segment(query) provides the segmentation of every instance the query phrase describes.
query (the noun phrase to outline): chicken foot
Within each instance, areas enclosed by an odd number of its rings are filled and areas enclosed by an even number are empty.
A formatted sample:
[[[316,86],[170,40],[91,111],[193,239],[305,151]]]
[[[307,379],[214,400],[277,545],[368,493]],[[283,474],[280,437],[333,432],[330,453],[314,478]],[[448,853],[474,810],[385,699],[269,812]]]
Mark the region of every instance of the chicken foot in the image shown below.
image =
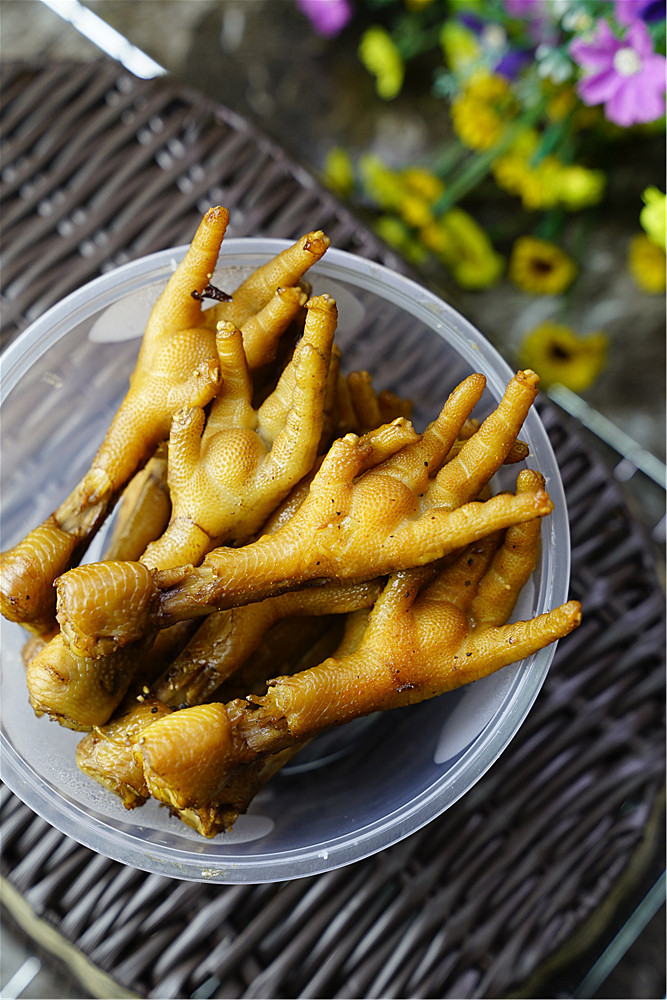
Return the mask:
[[[250,538],[300,479],[310,471],[316,456],[322,429],[325,385],[337,315],[334,300],[324,294],[308,301],[304,334],[272,394],[255,410],[252,405],[252,384],[245,358],[241,332],[231,323],[220,323],[217,340],[223,383],[207,419],[202,408],[183,411],[175,416],[169,443],[169,482],[173,515],[162,537],[149,545],[141,559],[148,567],[164,569],[189,563],[196,565],[213,546],[224,544],[242,544]]]
[[[133,808],[148,797],[148,790],[131,751],[145,727],[183,704],[199,704],[222,684],[260,645],[268,629],[279,620],[299,615],[329,616],[343,614],[372,606],[381,589],[379,580],[358,585],[346,586],[332,584],[315,590],[297,591],[210,617],[172,664],[151,687],[128,699],[117,715],[106,724],[96,726],[77,746],[77,762],[81,770],[120,796],[127,808]]]
[[[152,796],[178,810],[210,808],[227,802],[227,785],[239,782],[244,768],[362,715],[423,701],[463,685],[523,659],[575,629],[580,621],[580,605],[575,600],[531,620],[505,624],[521,589],[535,566],[539,542],[538,522],[530,521],[470,544],[453,563],[437,573],[432,566],[393,573],[370,614],[359,644],[346,654],[335,654],[313,669],[271,680],[266,696],[187,708],[146,728],[133,750]],[[517,493],[535,492],[534,473],[529,470],[517,484]]]
[[[228,222],[228,211],[218,206],[207,211],[185,256],[153,308],[148,321],[128,391],[88,471],[70,495],[44,522],[3,555],[0,564],[0,609],[3,615],[40,635],[52,628],[55,607],[54,580],[63,573],[99,527],[121,489],[166,437],[174,414],[184,406],[205,406],[213,397],[220,383],[214,336],[203,321],[201,303],[189,293],[205,286],[213,270]]]
[[[350,434],[334,443],[313,479],[306,500],[294,516],[276,532],[238,549],[219,548],[211,551],[199,568],[187,567],[155,574],[135,563],[96,564],[72,570],[58,581],[58,620],[69,644],[86,655],[100,655],[174,622],[264,598],[321,579],[368,579],[433,561],[490,532],[550,512],[553,505],[544,490],[513,496],[497,496],[480,503],[473,499],[502,464],[537,393],[538,377],[532,372],[519,372],[511,381],[499,405],[455,457],[437,472],[486,383],[482,375],[469,376],[450,396],[439,417],[416,442],[398,450],[380,466],[361,474],[365,459],[364,440]],[[109,594],[103,604],[98,594]]]

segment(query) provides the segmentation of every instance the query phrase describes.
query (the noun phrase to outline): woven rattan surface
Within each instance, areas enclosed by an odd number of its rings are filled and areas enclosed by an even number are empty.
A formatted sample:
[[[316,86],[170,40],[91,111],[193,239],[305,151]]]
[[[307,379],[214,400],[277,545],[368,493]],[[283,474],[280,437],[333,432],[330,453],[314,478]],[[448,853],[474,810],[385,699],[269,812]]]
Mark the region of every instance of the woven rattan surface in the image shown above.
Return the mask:
[[[220,886],[183,882],[141,872],[99,856],[53,830],[4,787],[0,811],[3,850],[2,874],[37,914],[121,985],[142,996],[169,997],[499,997],[522,988],[602,906],[623,879],[643,841],[664,783],[664,601],[646,542],[605,468],[554,409],[544,405],[541,412],[558,456],[569,504],[573,551],[572,595],[584,601],[584,624],[558,651],[549,678],[524,726],[498,762],[464,799],[417,834],[381,854],[341,870],[284,884]],[[232,211],[232,235],[294,236],[321,226],[338,246],[398,267],[402,266],[361,224],[274,144],[233,113],[168,81],[137,81],[113,63],[35,67],[14,64],[3,67],[2,247],[3,329],[6,342],[56,300],[95,275],[132,257],[187,241],[206,206],[220,201]]]

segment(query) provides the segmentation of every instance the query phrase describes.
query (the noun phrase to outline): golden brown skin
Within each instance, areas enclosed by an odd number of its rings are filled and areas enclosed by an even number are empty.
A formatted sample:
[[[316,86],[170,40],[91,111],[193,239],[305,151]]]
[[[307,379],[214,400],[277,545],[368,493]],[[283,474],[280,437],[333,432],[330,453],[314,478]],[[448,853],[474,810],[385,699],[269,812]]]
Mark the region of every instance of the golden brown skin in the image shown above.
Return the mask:
[[[300,615],[324,616],[350,613],[364,607],[371,607],[380,593],[381,585],[379,581],[369,581],[364,583],[347,585],[332,583],[310,590],[294,591],[255,603],[212,614],[206,619],[193,638],[154,687],[152,692],[164,702],[176,707],[198,704],[204,701],[245,662],[258,647],[269,628],[280,619]]]
[[[167,530],[147,547],[140,561],[151,567],[165,568],[191,561],[196,563],[218,541],[247,541],[297,481],[310,470],[316,455],[322,427],[323,391],[336,321],[335,303],[329,296],[322,296],[310,301],[303,338],[273,393],[256,412],[251,403],[251,384],[240,332],[230,324],[216,336],[224,383],[206,421],[203,409],[187,410],[175,416],[169,447],[169,478],[172,514]],[[46,649],[34,664],[27,680],[33,704],[38,713],[48,713],[66,725],[83,729],[106,722],[121,700],[145,652],[146,643],[132,644],[121,658],[114,649],[91,660],[84,650],[63,647],[62,636],[51,650]],[[137,522],[133,512],[124,518],[123,545],[135,544],[147,538],[142,529],[148,522]],[[138,495],[144,512],[157,489],[150,478]],[[101,580],[108,581],[113,559],[98,565]],[[72,703],[67,705],[66,689],[60,680],[67,676],[73,694]],[[110,683],[114,671],[118,671],[117,684]],[[94,591],[88,595],[93,604],[98,601]],[[84,710],[86,689],[90,695]]]
[[[126,699],[117,716],[107,723],[103,712],[91,722],[92,710],[102,702],[92,685],[87,685],[85,706],[76,706],[79,715],[88,710],[87,727],[94,731],[82,741],[77,757],[81,769],[125,798],[126,787],[134,790],[128,808],[140,804],[142,786],[135,773],[136,766],[128,748],[136,742],[143,726],[150,725],[157,711],[161,716],[184,704],[199,704],[239,667],[260,644],[267,630],[280,619],[303,614],[317,616],[340,615],[364,607],[371,607],[382,587],[378,581],[346,586],[332,584],[306,592],[295,592],[209,617],[186,647],[151,688],[146,687],[139,696]],[[145,710],[147,701],[153,706],[150,714]],[[81,689],[75,677],[75,692]],[[63,701],[68,697],[64,689]]]
[[[159,698],[161,706],[170,705],[196,704],[209,695],[247,660],[274,622],[285,616],[307,615],[327,616],[343,614],[362,604],[370,606],[377,595],[379,584],[373,581],[359,585],[343,586],[332,584],[302,592],[298,591],[209,616],[193,638],[157,683],[151,687],[151,696]],[[380,428],[366,437],[372,452],[371,464],[376,464],[390,454],[398,434],[404,443],[417,440],[417,435],[403,420],[393,429]],[[307,494],[307,486],[303,487],[304,480],[291,493],[280,509],[265,525],[265,533],[274,530],[298,508]],[[101,746],[106,727],[100,724],[95,728],[96,761],[104,757],[104,766],[110,769],[103,783],[112,785],[120,779],[120,788],[129,783],[113,773],[114,757],[113,746],[104,750]],[[132,708],[125,706],[120,709],[129,727],[134,727]],[[120,738],[121,729],[113,719],[109,724],[112,728],[114,746]],[[119,758],[118,768],[122,771],[126,764],[125,758]],[[90,774],[99,780],[99,764]],[[264,681],[270,673],[261,669],[261,676]],[[91,737],[82,741],[88,748]],[[275,672],[275,654],[271,672]],[[158,633],[158,643],[165,632]],[[82,760],[88,759],[84,749]],[[252,688],[244,687],[243,694]]]
[[[367,579],[430,562],[497,529],[548,514],[553,506],[544,490],[513,496],[495,496],[483,503],[473,500],[505,460],[537,392],[538,378],[533,372],[519,372],[511,381],[499,405],[453,459],[442,466],[464,422],[483,391],[485,381],[481,375],[469,376],[451,395],[441,413],[416,443],[403,447],[379,466],[362,473],[368,457],[365,441],[352,434],[336,441],[313,478],[306,500],[294,516],[276,532],[238,549],[219,548],[212,551],[198,568],[186,567],[153,575],[132,563],[112,565],[103,591],[96,586],[94,565],[70,571],[58,580],[58,619],[68,642],[88,655],[99,655],[173,622],[261,599],[321,579]],[[91,592],[109,595],[105,602],[90,600]]]
[[[300,313],[308,298],[305,290],[300,285],[294,286],[278,287],[266,304],[255,313],[251,314],[239,326],[242,334],[245,359],[248,367],[253,373],[275,361],[280,339],[283,334]],[[222,320],[218,322],[231,322]]]
[[[26,677],[31,705],[38,716],[46,714],[68,728],[84,731],[107,721],[111,713],[123,698],[136,671],[138,656],[145,654],[151,644],[152,636],[140,642],[139,647],[133,646],[118,650],[109,656],[99,659],[72,655],[59,632],[29,661]]]
[[[326,616],[344,614],[353,607],[371,603],[377,593],[377,583],[373,581],[356,586],[328,585],[304,592],[294,592],[264,601],[262,605],[249,605],[210,616],[196,633],[189,648],[183,650],[161,680],[150,689],[151,698],[158,692],[162,699],[181,704],[190,703],[210,692],[255,650],[269,626],[280,616],[298,615],[302,612]],[[113,746],[101,747],[107,727],[98,722],[95,728],[96,763],[91,769],[81,764],[83,770],[110,787],[117,784],[121,789],[133,782],[127,773],[128,759],[126,753],[117,759],[114,748],[122,739],[122,727],[113,719],[109,724],[112,728]],[[406,443],[417,440],[414,430],[404,421],[399,421],[394,428],[382,427],[366,436],[370,465],[383,461],[399,441]],[[299,484],[264,528],[266,532],[274,531],[299,508],[309,488]],[[131,702],[120,709],[126,723],[136,733]],[[160,633],[149,653],[142,657],[142,667],[153,654],[168,629]],[[92,737],[85,737],[80,761],[88,761]],[[190,818],[191,825],[206,824],[195,812]],[[99,703],[99,692],[94,688],[89,690],[89,696]],[[270,675],[259,663],[262,679]],[[107,699],[107,710],[111,716],[113,702]],[[133,806],[139,802],[136,795],[132,799]],[[161,700],[161,709],[167,707]],[[271,673],[275,672],[275,659]]]
[[[214,335],[203,320],[201,303],[189,293],[204,289],[214,268],[228,221],[228,212],[218,206],[207,211],[187,253],[151,312],[127,393],[87,473],[60,507],[43,523],[2,556],[0,567],[0,610],[4,616],[39,634],[52,627],[55,604],[53,583],[97,530],[116,498],[136,470],[150,457],[159,442],[167,438],[174,414],[185,406],[205,406],[213,397],[220,382]]]
[[[275,389],[257,410],[252,406],[252,386],[239,330],[231,324],[221,324],[217,338],[223,384],[207,418],[202,408],[183,411],[174,420],[169,445],[169,481],[172,504],[172,518],[163,536],[149,545],[141,560],[146,566],[163,569],[190,563],[196,565],[214,545],[244,543],[255,533],[292,488],[313,467],[322,431],[325,385],[337,315],[335,301],[325,294],[308,301],[304,334]]]
[[[96,727],[78,744],[76,755],[77,764],[82,770],[121,798],[125,807],[129,809],[143,803],[149,795],[142,768],[135,759],[132,752],[133,746],[143,731],[150,723],[171,712],[170,708],[150,696],[141,701],[134,701],[130,707],[100,729]]]
[[[245,321],[268,303],[278,288],[298,285],[306,271],[323,256],[330,244],[330,239],[319,229],[305,235],[294,244],[257,269],[235,290],[231,301],[217,303],[206,312],[207,321],[214,330],[218,322],[231,322],[240,327]]]
[[[136,473],[123,493],[115,518],[113,531],[103,558],[110,560],[133,561],[140,559],[149,543],[160,537],[168,524],[171,513],[171,503],[167,478],[167,442],[162,442],[144,467]]]
[[[271,681],[266,695],[228,703],[185,709],[147,728],[134,748],[152,795],[178,809],[203,808],[226,802],[226,781],[237,780],[243,769],[258,759],[297,745],[333,726],[376,711],[418,702],[468,683],[526,657],[577,628],[581,618],[579,602],[570,602],[530,621],[503,624],[537,561],[539,537],[531,520],[473,544],[439,574],[429,567],[398,572],[392,576],[366,622],[359,614],[344,648],[316,667]],[[535,489],[529,471],[517,487],[521,491]],[[202,748],[195,763],[192,746]]]

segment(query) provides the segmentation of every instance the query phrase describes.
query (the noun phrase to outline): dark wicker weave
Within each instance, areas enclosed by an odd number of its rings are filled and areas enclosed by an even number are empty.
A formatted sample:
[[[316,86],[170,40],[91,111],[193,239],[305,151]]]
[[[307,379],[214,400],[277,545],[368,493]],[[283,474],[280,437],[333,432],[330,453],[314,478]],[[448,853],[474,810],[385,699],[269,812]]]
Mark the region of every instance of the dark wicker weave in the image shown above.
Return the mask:
[[[521,731],[491,771],[447,813],[402,843],[366,861],[313,878],[259,886],[222,886],[182,882],[138,871],[96,855],[48,826],[4,787],[1,808],[4,877],[34,911],[115,981],[142,997],[499,997],[521,989],[606,902],[633,864],[661,795],[664,779],[663,683],[664,601],[647,546],[608,473],[551,406],[541,412],[559,458],[571,515],[573,554],[572,595],[584,601],[584,624],[559,648],[548,680]],[[139,82],[110,62],[90,66],[4,67],[3,244],[3,329],[9,338],[62,296],[108,267],[153,250],[187,241],[206,206],[221,201],[231,210],[233,235],[259,234],[293,236],[319,225],[335,245],[400,267],[386,249],[277,147],[233,113],[166,81]]]

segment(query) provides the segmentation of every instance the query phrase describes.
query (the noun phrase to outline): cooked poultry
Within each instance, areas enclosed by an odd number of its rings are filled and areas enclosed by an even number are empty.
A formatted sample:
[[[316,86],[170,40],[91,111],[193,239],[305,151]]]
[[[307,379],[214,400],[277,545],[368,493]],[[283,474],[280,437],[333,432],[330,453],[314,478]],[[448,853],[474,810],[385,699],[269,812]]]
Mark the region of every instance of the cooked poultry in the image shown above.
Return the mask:
[[[167,708],[167,703],[194,704],[212,692],[239,667],[259,644],[267,629],[279,618],[303,614],[327,616],[343,614],[355,607],[370,606],[377,595],[379,583],[372,581],[355,586],[331,584],[301,592],[297,591],[209,616],[186,647],[159,680],[146,693],[162,714]],[[115,717],[106,726],[104,716],[112,702],[100,695],[98,677],[91,672],[88,696],[98,711],[92,736],[84,738],[77,753],[78,765],[92,777],[117,790],[129,808],[142,800],[141,788],[137,786],[133,766],[125,750],[116,763],[115,745],[126,745],[123,726]],[[395,427],[381,427],[366,435],[369,464],[382,462],[394,447],[398,435],[404,444],[416,440],[417,435],[406,421],[400,420]],[[45,680],[38,663],[32,667],[42,688],[32,705],[44,711],[50,688],[55,686],[55,696],[49,701],[55,710],[52,714],[64,724],[72,726],[71,712],[67,715],[66,688],[57,682],[49,670]],[[298,485],[265,526],[265,532],[274,531],[299,508],[307,492],[302,483]],[[119,710],[130,739],[134,740],[140,731],[137,726],[131,697]],[[116,662],[127,671],[127,661],[112,655],[92,661],[80,658],[84,670],[95,663]],[[135,710],[142,719],[145,715],[143,695]],[[107,730],[113,746],[105,745]],[[75,672],[70,660],[69,672]]]
[[[169,446],[169,482],[173,515],[162,537],[150,543],[140,561],[153,568],[166,568],[186,562],[198,563],[216,541],[248,541],[294,485],[312,468],[321,434],[325,381],[336,321],[335,302],[327,295],[310,300],[304,335],[272,395],[255,411],[251,404],[251,384],[240,331],[229,323],[216,335],[224,383],[212,406],[204,428],[205,416],[203,409],[186,410],[175,416]],[[107,721],[124,696],[148,645],[145,640],[127,647],[121,655],[116,652],[92,658],[68,647],[59,634],[32,660],[27,678],[31,702],[38,714],[47,713],[65,725],[83,730]]]
[[[59,508],[0,559],[0,612],[39,635],[53,631],[55,604],[53,581],[77,559],[99,527],[123,487],[160,441],[166,440],[174,414],[185,407],[205,407],[215,395],[220,381],[215,346],[215,325],[218,319],[230,319],[240,326],[249,320],[248,341],[254,364],[265,363],[275,349],[276,333],[283,329],[286,305],[293,312],[293,292],[281,301],[272,302],[277,289],[298,283],[305,271],[322,256],[330,242],[321,232],[310,233],[252,274],[234,293],[234,301],[223,301],[203,312],[202,307],[228,222],[227,210],[219,206],[208,209],[184,258],[151,312],[127,393],[88,472]],[[250,319],[265,306],[267,311],[257,320]]]
[[[112,533],[103,557],[108,560],[135,561],[142,556],[148,544],[158,538],[166,528],[171,514],[171,503],[167,475],[167,442],[161,442],[156,451],[143,468],[138,471],[130,481],[122,496],[116,513]]]
[[[251,274],[230,296],[212,281],[228,218],[225,208],[208,210],[185,256],[151,313],[126,396],[86,476],[53,515],[0,559],[0,610],[33,632],[24,652],[32,708],[73,729],[90,730],[77,749],[78,766],[133,807],[152,795],[207,837],[230,827],[258,791],[306,742],[330,727],[366,714],[427,699],[522,659],[578,626],[581,607],[574,601],[530,621],[506,624],[538,557],[541,518],[553,509],[541,475],[529,470],[519,473],[515,493],[496,493],[490,481],[501,465],[523,461],[529,449],[516,437],[537,394],[538,378],[531,370],[516,374],[496,409],[481,425],[470,416],[486,387],[483,375],[471,375],[453,391],[437,419],[419,436],[410,423],[411,403],[387,391],[377,394],[366,370],[343,375],[334,336],[337,306],[329,294],[313,295],[302,276],[330,245],[321,230],[308,234]],[[71,568],[124,490],[105,562]]]
[[[219,301],[206,312],[207,321],[214,330],[219,322],[231,322],[238,326],[242,326],[248,318],[266,306],[278,288],[297,285],[307,270],[323,256],[330,244],[330,239],[319,229],[306,235],[266,263],[258,268],[234,291],[233,296],[229,301]]]
[[[505,624],[520,591],[535,566],[539,542],[538,522],[528,521],[472,544],[451,564],[438,573],[431,566],[393,573],[371,613],[358,646],[350,652],[338,653],[314,668],[270,681],[267,695],[183,709],[149,726],[133,748],[151,794],[177,811],[227,806],[227,783],[238,784],[245,768],[260,759],[299,744],[333,726],[376,711],[416,703],[468,683],[526,657],[573,630],[580,622],[580,603],[573,601],[532,620]],[[535,474],[528,470],[518,478],[517,493],[533,493],[536,488]]]
[[[217,340],[223,383],[207,418],[202,408],[183,411],[175,416],[169,443],[169,483],[172,505],[171,521],[161,538],[149,545],[141,560],[148,567],[164,569],[189,563],[196,565],[215,544],[243,544],[258,530],[292,487],[310,471],[316,456],[323,425],[324,390],[337,316],[334,299],[325,295],[308,301],[304,334],[272,394],[255,410],[252,405],[252,384],[245,358],[241,332],[231,323],[220,323]]]
[[[159,441],[166,440],[174,413],[185,406],[205,406],[213,398],[220,382],[214,335],[203,320],[201,302],[191,296],[190,291],[204,288],[214,268],[228,221],[228,211],[218,206],[207,211],[185,256],[151,312],[128,391],[86,475],[59,508],[12,549],[2,555],[0,566],[0,608],[4,616],[39,634],[49,630],[53,624],[55,606],[54,579],[64,571],[97,530],[117,496],[139,466],[149,458]]]
[[[553,505],[544,490],[516,495],[497,495],[482,503],[473,499],[502,464],[537,393],[538,377],[531,371],[518,373],[510,382],[499,405],[455,457],[438,472],[466,418],[484,390],[484,376],[472,375],[453,391],[439,417],[418,441],[399,450],[378,467],[362,472],[368,454],[362,438],[351,434],[335,442],[313,479],[306,500],[294,516],[276,532],[238,549],[220,547],[212,551],[198,568],[187,567],[155,573],[136,563],[91,564],[68,572],[58,580],[58,619],[67,642],[82,655],[104,655],[156,628],[240,604],[249,603],[321,579],[362,580],[430,562],[497,529],[550,513]]]
[[[308,294],[301,285],[278,287],[265,305],[255,313],[251,314],[238,325],[242,333],[244,354],[247,367],[254,373],[270,364],[275,360],[280,339],[288,327],[299,315],[308,298]]]
[[[84,731],[106,723],[140,672],[141,684],[152,681],[164,670],[164,664],[180,653],[192,630],[188,623],[179,623],[180,628],[167,629],[104,657],[95,658],[75,656],[64,643],[62,635],[58,633],[33,654],[27,663],[26,680],[31,705],[37,716],[46,715],[67,728]]]
[[[381,589],[380,581],[374,580],[356,584],[328,583],[320,587],[290,592],[250,604],[212,614],[204,621],[192,639],[162,677],[153,687],[152,691],[161,701],[178,708],[201,703],[210,697],[246,660],[259,645],[265,633],[278,619],[300,615],[314,615],[319,616],[345,614],[373,605]]]
[[[299,615],[341,615],[373,604],[382,587],[378,580],[362,584],[347,586],[332,584],[312,590],[294,592],[211,616],[150,690],[126,700],[117,716],[105,724],[95,724],[93,731],[82,740],[77,749],[77,763],[83,771],[121,796],[128,809],[140,804],[149,795],[142,774],[130,752],[145,727],[160,717],[185,704],[199,704],[239,667],[260,644],[267,630],[279,619]]]

